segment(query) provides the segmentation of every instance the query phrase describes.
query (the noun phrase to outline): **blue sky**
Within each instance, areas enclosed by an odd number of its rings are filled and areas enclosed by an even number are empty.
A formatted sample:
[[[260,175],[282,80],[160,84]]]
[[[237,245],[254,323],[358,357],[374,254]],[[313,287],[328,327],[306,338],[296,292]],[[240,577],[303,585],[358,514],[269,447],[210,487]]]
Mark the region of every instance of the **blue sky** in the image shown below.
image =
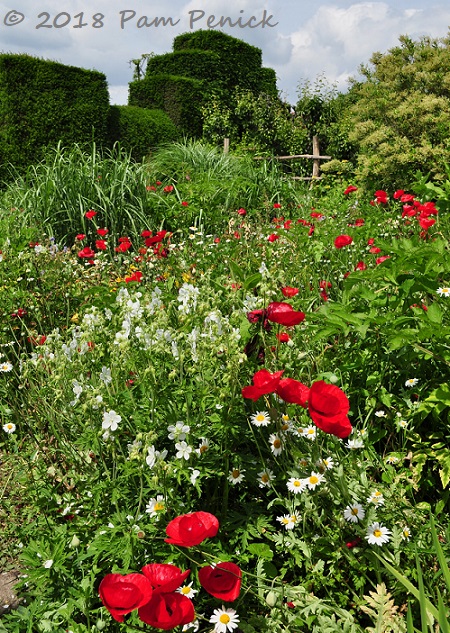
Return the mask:
[[[313,82],[321,75],[342,90],[346,89],[348,77],[357,76],[360,64],[367,63],[375,51],[385,52],[398,44],[399,35],[408,35],[414,39],[427,35],[433,37],[446,37],[450,24],[450,2],[439,0],[393,0],[366,2],[355,2],[351,0],[322,1],[304,0],[158,0],[150,1],[126,0],[42,0],[15,0],[14,5],[0,3],[0,51],[11,53],[21,52],[67,64],[100,71],[107,76],[112,103],[127,104],[128,84],[132,79],[133,69],[129,62],[145,53],[161,54],[171,51],[174,37],[178,34],[207,27],[207,19],[212,16],[210,24],[216,24],[222,15],[236,22],[240,17],[243,28],[237,26],[220,29],[262,49],[263,64],[276,70],[278,89],[287,102],[296,103],[299,85],[306,81]],[[261,21],[265,13],[273,26],[245,26],[253,15],[256,19],[251,24]],[[103,18],[93,27],[93,14],[103,14]],[[166,24],[155,25],[154,18],[166,18]],[[153,22],[153,26],[138,28],[138,19],[143,24]],[[73,28],[85,23],[81,28]]]

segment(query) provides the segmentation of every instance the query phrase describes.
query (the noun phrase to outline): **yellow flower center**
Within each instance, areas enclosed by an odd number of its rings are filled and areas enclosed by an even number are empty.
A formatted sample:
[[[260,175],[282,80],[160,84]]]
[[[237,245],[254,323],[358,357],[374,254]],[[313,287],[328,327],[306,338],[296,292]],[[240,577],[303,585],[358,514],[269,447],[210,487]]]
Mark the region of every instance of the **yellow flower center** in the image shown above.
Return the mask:
[[[154,511],[160,511],[164,510],[164,504],[160,502],[156,502],[154,506]]]
[[[269,480],[269,475],[268,477],[267,473],[263,473],[262,477],[261,475],[261,480],[263,483],[267,483]]]
[[[273,447],[277,449],[281,447],[281,443],[280,439],[276,438],[273,442]]]
[[[308,435],[313,435],[315,434],[315,430],[313,429],[309,429],[308,431]]]
[[[230,617],[228,614],[224,613],[219,617],[219,619],[220,623],[224,624],[228,624],[230,621]]]
[[[382,535],[382,531],[378,529],[375,529],[373,533],[373,535],[377,538],[381,537]]]
[[[256,420],[259,422],[264,422],[265,418],[266,417],[262,414],[258,414],[256,417]]]
[[[182,586],[181,593],[184,595],[188,595],[190,592],[190,587],[188,586],[184,586],[183,588]]]
[[[358,509],[359,508],[355,507],[351,509],[351,514],[356,515],[358,515]]]
[[[199,450],[200,450],[200,454],[201,454],[205,453],[208,449],[208,446],[206,445],[202,445]]]
[[[238,478],[240,476],[240,472],[239,469],[234,469],[232,472],[232,477],[234,478]]]
[[[299,480],[295,480],[293,483],[294,487],[301,487],[301,482]]]
[[[297,519],[296,515],[291,515],[290,518],[291,521],[295,523],[297,520]]]
[[[318,477],[316,476],[311,476],[309,479],[309,483],[313,485],[318,483],[319,481]]]
[[[287,431],[289,429],[289,425],[287,424],[283,424],[281,428],[282,431]]]

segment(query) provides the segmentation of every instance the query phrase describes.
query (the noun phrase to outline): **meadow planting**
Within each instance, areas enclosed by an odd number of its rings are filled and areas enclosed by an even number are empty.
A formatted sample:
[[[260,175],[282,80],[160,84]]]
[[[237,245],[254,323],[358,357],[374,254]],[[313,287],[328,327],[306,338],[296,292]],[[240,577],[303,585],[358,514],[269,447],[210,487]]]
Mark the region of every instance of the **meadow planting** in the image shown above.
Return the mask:
[[[199,143],[181,143],[159,150],[148,163],[136,164],[118,150],[110,156],[59,147],[2,192],[0,214],[0,414],[1,568],[19,571],[18,607],[0,603],[0,632],[125,633],[164,630],[224,633],[449,632],[450,558],[449,500],[450,316],[449,219],[434,189],[361,191],[354,183],[334,180],[302,185],[270,162],[222,153]]]

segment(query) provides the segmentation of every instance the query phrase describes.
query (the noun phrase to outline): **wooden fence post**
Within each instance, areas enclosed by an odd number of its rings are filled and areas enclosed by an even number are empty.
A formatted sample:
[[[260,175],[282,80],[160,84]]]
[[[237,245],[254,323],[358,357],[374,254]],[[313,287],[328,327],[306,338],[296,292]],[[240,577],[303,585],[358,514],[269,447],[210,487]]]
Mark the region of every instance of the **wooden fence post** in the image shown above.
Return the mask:
[[[320,160],[319,141],[318,136],[313,136],[313,164],[312,178],[315,179],[315,178],[319,178],[320,170]]]
[[[229,151],[229,145],[230,139],[228,138],[224,138],[224,144],[223,151],[226,155]]]

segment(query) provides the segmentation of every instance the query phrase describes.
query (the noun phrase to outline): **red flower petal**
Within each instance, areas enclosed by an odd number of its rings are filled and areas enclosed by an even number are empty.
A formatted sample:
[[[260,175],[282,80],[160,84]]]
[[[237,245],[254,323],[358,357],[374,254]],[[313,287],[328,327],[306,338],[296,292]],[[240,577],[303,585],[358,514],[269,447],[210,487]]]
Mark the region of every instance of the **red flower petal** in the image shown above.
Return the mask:
[[[291,378],[281,379],[276,391],[277,395],[286,402],[299,405],[306,408],[310,389],[301,382]]]
[[[207,538],[213,537],[217,534],[219,527],[219,521],[213,514],[200,511],[179,516],[172,520],[166,527],[166,533],[169,538],[165,539],[165,542],[185,547],[189,547],[197,545]]]
[[[123,622],[125,615],[142,606],[150,600],[153,592],[150,582],[144,575],[137,573],[132,573],[127,575],[115,574],[108,574],[102,580],[99,587],[99,595],[103,604],[108,610],[116,621]]]
[[[231,562],[222,562],[213,567],[209,566],[201,568],[198,572],[199,581],[203,588],[211,595],[221,600],[230,602],[236,600],[240,592],[242,572],[238,566]]]
[[[175,591],[184,581],[190,573],[190,569],[182,573],[181,569],[171,564],[165,564],[153,563],[147,565],[142,568],[142,571],[145,576],[150,582],[154,592],[154,594],[159,593],[170,593]]]
[[[338,387],[334,385],[329,385],[322,381],[317,381],[310,387],[308,402],[308,409],[311,417],[316,426],[325,432],[332,434],[340,438],[344,438],[348,436],[352,430],[351,424],[347,416],[349,409],[349,402],[347,397],[343,391]]]
[[[150,601],[139,609],[138,613],[140,620],[153,627],[165,630],[169,630],[182,625],[192,622],[195,618],[195,611],[191,600],[185,596],[178,593],[170,593],[166,594],[155,594]]]

